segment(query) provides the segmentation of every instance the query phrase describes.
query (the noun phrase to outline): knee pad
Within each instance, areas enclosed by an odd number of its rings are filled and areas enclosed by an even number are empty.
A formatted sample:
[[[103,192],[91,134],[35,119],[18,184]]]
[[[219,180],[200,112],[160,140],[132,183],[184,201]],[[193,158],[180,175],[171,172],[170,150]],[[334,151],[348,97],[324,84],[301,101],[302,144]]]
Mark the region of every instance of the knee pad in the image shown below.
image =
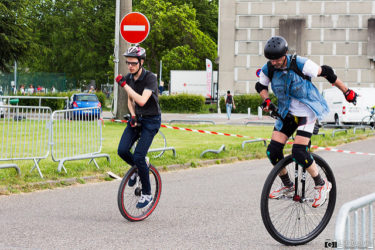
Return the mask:
[[[292,149],[292,153],[293,159],[296,163],[300,165],[306,169],[306,168],[310,167],[314,160],[313,159],[309,151],[308,145],[294,144]]]
[[[271,141],[267,148],[267,155],[272,165],[276,165],[278,162],[284,158],[283,152],[284,144],[271,140]]]

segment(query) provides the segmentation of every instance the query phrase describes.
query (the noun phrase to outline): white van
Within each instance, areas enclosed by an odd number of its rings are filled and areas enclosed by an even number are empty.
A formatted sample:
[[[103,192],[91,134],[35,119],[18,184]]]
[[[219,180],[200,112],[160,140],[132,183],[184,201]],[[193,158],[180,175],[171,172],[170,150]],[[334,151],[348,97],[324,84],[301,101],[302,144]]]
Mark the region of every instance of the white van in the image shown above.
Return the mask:
[[[331,87],[333,88],[323,90],[323,96],[327,102],[330,109],[329,114],[325,116],[321,122],[324,123],[335,123],[336,125],[343,124],[351,124],[360,123],[364,117],[370,114],[369,108],[375,106],[375,88],[351,88],[359,95],[357,98],[357,104],[355,105],[347,102],[342,92],[336,87]]]

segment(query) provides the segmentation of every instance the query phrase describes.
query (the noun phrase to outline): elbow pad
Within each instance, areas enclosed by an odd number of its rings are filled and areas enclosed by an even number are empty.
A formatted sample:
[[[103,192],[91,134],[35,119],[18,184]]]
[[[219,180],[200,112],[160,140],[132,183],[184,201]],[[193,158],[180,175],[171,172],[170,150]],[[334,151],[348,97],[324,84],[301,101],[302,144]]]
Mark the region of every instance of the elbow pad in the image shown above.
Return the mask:
[[[259,82],[257,82],[255,86],[256,91],[259,93],[263,90],[266,89],[268,92],[268,86],[265,86]]]
[[[321,68],[322,70],[320,76],[322,76],[326,78],[331,84],[335,83],[337,79],[337,77],[332,68],[332,67],[326,65],[322,65]]]

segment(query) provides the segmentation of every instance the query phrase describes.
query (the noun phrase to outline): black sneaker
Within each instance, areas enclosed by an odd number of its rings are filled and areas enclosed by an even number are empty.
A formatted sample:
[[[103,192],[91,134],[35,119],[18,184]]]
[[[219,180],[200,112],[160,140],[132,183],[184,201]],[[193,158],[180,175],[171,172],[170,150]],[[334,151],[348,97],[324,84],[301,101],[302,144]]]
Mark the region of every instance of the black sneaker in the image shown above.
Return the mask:
[[[143,208],[150,204],[152,200],[152,195],[146,195],[142,194],[136,206],[136,208],[141,209],[139,208]]]

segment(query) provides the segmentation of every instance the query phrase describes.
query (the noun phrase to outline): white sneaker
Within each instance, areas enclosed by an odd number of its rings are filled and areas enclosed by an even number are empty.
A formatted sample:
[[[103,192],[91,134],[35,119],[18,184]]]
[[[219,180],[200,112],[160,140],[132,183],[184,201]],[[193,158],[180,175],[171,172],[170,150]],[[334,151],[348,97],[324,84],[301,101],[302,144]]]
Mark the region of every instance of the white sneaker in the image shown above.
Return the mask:
[[[150,204],[152,200],[152,195],[146,195],[142,194],[136,206],[138,208],[143,208]]]
[[[149,157],[146,156],[145,159],[146,163],[148,167],[150,166]]]
[[[138,176],[137,172],[134,172],[131,176],[128,182],[128,186],[131,187],[133,187],[135,185],[137,176]]]
[[[325,182],[323,186],[315,186],[314,189],[315,189],[314,202],[312,205],[312,207],[316,208],[324,204],[326,200],[328,194],[332,188],[332,185],[328,180],[324,179]]]
[[[278,199],[278,198],[286,196],[287,197],[292,197],[294,193],[295,189],[295,187],[294,185],[290,187],[282,186],[278,189],[273,191],[269,194],[269,198],[274,199]]]

